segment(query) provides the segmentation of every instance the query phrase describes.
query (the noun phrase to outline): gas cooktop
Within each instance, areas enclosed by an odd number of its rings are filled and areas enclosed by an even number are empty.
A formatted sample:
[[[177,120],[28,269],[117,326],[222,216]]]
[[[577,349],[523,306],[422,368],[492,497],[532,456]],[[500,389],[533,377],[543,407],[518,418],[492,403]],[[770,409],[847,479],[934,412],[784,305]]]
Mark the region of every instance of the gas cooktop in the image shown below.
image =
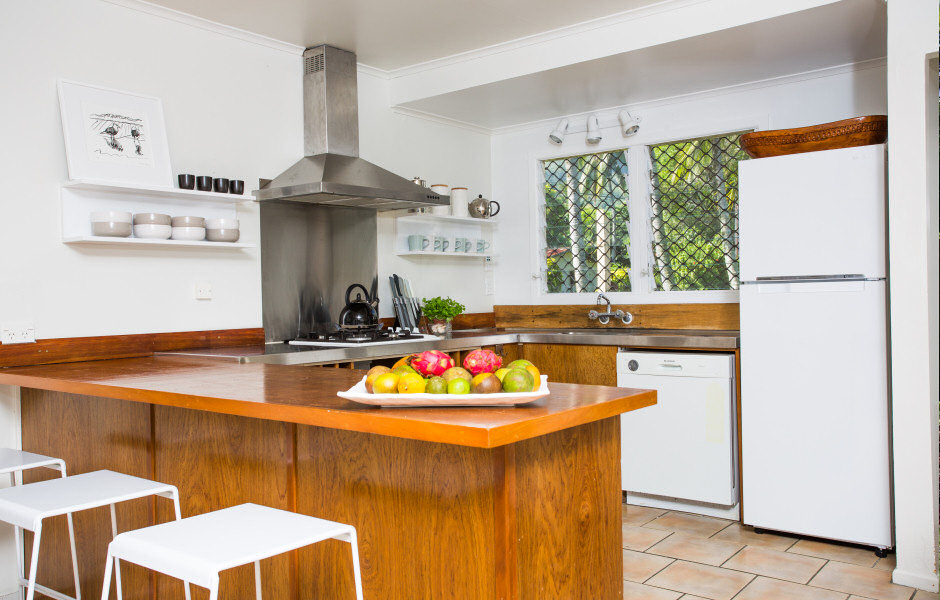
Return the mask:
[[[354,347],[370,345],[402,343],[436,338],[432,336],[418,333],[405,329],[394,330],[386,329],[378,330],[342,330],[325,334],[310,334],[310,337],[288,341],[289,345],[331,347]]]

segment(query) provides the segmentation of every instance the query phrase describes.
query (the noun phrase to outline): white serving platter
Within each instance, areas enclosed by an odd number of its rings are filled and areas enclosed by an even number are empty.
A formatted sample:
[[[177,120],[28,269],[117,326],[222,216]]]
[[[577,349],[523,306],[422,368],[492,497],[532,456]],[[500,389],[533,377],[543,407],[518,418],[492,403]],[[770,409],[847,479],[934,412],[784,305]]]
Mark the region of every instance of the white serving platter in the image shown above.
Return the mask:
[[[531,392],[480,394],[431,394],[427,393],[407,394],[372,394],[367,392],[365,386],[365,377],[348,390],[337,392],[338,396],[360,403],[382,407],[435,407],[448,406],[455,407],[508,406],[528,403],[549,394],[546,375],[541,375],[539,389]]]

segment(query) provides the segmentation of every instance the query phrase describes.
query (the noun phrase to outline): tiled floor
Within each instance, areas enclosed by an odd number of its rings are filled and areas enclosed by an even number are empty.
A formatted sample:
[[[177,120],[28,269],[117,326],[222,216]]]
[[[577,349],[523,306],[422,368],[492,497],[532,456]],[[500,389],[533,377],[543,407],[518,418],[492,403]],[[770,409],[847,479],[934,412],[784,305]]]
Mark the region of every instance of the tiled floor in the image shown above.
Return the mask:
[[[869,549],[769,533],[757,534],[750,528],[728,520],[624,504],[623,518],[624,600],[940,600],[937,595],[890,583],[894,562],[893,554],[881,560]]]

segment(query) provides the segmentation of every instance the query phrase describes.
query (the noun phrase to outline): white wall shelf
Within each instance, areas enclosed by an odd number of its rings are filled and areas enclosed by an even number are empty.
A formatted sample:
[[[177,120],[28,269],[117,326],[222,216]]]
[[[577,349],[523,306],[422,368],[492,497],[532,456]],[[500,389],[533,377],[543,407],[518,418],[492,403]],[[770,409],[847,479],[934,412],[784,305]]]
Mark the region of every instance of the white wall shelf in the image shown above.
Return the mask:
[[[64,237],[63,242],[68,244],[119,245],[140,245],[213,248],[252,248],[256,245],[249,243],[176,240],[170,239],[160,239],[125,237],[89,236]]]
[[[484,257],[493,254],[493,226],[497,223],[492,220],[474,218],[427,214],[410,214],[396,218],[396,256],[457,257]],[[428,242],[425,249],[409,249],[409,236],[426,236]],[[457,239],[466,240],[470,245],[471,251],[456,251]],[[435,237],[446,243],[446,250],[435,249]]]
[[[92,236],[90,216],[93,211],[117,210],[135,213],[155,212],[177,216],[195,216],[207,218],[237,219],[237,204],[253,199],[250,195],[227,194],[149,185],[137,185],[85,180],[74,180],[62,184],[60,191],[62,234],[62,242],[69,244],[87,244],[116,246],[129,245],[204,248],[253,248],[257,244],[125,237]]]
[[[218,202],[228,204],[235,204],[252,200],[252,196],[244,194],[235,194],[183,189],[169,187],[149,185],[135,185],[89,180],[73,180],[61,185],[66,189],[87,192],[111,193],[167,199],[182,199],[199,202]]]

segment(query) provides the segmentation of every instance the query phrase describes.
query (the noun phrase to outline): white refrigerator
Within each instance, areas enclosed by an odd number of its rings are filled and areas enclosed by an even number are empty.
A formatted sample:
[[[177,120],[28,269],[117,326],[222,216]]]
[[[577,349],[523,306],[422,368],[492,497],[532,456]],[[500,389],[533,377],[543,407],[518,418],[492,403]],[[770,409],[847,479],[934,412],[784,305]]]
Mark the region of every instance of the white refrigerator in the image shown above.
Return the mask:
[[[743,522],[756,527],[885,548],[892,547],[886,293],[885,146],[875,145],[752,160],[739,163],[739,246],[740,256],[742,496]]]

